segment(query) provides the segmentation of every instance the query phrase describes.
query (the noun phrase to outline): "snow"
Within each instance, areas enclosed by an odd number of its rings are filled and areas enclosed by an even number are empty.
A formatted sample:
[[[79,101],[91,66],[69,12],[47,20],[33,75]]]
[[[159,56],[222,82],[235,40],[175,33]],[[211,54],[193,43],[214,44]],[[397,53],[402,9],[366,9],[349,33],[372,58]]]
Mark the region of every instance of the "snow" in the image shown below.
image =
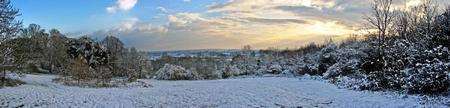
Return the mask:
[[[50,75],[28,75],[20,79],[28,83],[25,85],[0,89],[0,107],[15,107],[19,106],[30,107],[127,107],[300,107],[393,107],[447,107],[441,104],[433,103],[421,104],[419,96],[407,96],[394,93],[384,92],[354,91],[343,89],[337,87],[324,81],[312,78],[261,77],[215,80],[183,81],[172,81],[150,80],[139,79],[153,85],[149,88],[90,88],[70,87],[51,82],[56,76]]]

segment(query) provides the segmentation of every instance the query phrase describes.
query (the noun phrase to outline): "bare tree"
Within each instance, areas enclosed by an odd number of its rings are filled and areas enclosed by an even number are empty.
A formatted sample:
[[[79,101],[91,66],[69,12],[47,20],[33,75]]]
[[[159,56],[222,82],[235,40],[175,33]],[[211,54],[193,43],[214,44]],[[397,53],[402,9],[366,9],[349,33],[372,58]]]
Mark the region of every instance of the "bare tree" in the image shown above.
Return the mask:
[[[410,27],[411,23],[409,19],[411,15],[410,12],[403,11],[399,11],[396,13],[396,17],[394,23],[394,27],[396,34],[397,35],[404,39],[409,40],[408,33],[409,35]]]
[[[414,28],[412,29],[416,29],[414,33],[415,35],[414,37],[416,42],[420,44],[417,44],[421,46],[424,48],[429,47],[432,43],[428,42],[437,34],[434,33],[437,33],[432,30],[435,28],[435,23],[434,25],[435,19],[435,18],[438,14],[436,13],[438,13],[437,8],[438,10],[438,5],[431,0],[423,0],[421,4],[416,7],[414,7],[414,14],[418,19],[416,25],[413,25]]]
[[[378,30],[378,36],[377,38],[380,43],[383,43],[386,37],[392,28],[394,15],[393,12],[392,4],[392,0],[373,0],[372,3],[372,9],[370,14],[365,18],[368,23],[369,21],[370,27]]]
[[[437,17],[438,13],[437,15],[438,4],[437,6],[434,2],[433,4],[433,0],[423,0],[423,3],[419,6],[421,13],[418,15],[422,16],[422,20],[425,24],[423,25],[425,26],[424,30],[426,35],[431,35],[432,30],[433,26],[433,23],[436,15]]]
[[[20,15],[18,10],[12,7],[10,0],[0,0],[0,46],[2,47],[1,54],[3,61],[2,65],[4,70],[6,61],[9,59],[8,55],[10,55],[12,50],[11,51],[11,46],[8,45],[11,45],[5,42],[8,41],[14,37],[15,37],[18,32],[20,29],[22,23],[21,22],[16,20],[16,17]],[[3,71],[2,80],[2,85],[3,85],[6,79],[6,73],[7,72]]]
[[[437,10],[439,6],[432,0],[422,0],[421,4],[418,5],[413,7],[408,7],[404,10],[401,10],[397,11],[394,23],[394,27],[396,34],[404,39],[409,40],[407,41],[422,43],[418,45],[425,46],[427,42],[425,41],[429,41],[435,34],[434,33],[434,29],[436,28],[434,23],[438,12],[438,10]]]
[[[244,45],[242,49],[242,50],[247,51],[251,51],[252,49],[250,45]]]

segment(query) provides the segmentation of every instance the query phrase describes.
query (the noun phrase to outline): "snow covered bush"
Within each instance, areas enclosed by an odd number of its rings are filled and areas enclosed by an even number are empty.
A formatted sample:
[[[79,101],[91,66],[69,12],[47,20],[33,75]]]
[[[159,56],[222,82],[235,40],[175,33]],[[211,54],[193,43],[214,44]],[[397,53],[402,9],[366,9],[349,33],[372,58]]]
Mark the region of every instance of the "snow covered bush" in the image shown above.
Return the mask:
[[[319,67],[318,69],[319,65],[317,64],[303,64],[299,66],[298,70],[298,74],[301,75],[309,74],[312,75],[319,75],[316,73],[319,73]]]
[[[417,64],[414,68],[408,69],[405,70],[407,75],[405,89],[406,89],[408,93],[412,93],[429,94],[447,92],[448,89],[450,84],[449,77],[449,67],[442,63],[433,63],[431,64]]]
[[[372,71],[368,73],[367,72],[368,81],[369,79],[370,83],[367,88],[369,90],[401,90],[405,83],[404,81],[405,75],[403,72],[389,71]]]
[[[225,66],[222,70],[222,78],[228,78],[234,76],[238,76],[244,74],[236,65],[227,65],[229,66]]]
[[[180,66],[177,66],[169,64],[165,64],[163,68],[159,69],[156,74],[155,79],[162,80],[200,80],[202,79],[198,73],[188,70]]]
[[[383,68],[384,64],[383,55],[382,55],[378,52],[381,51],[376,49],[372,49],[370,50],[366,53],[370,55],[366,58],[363,58],[363,62],[364,61],[361,68],[362,68],[362,70],[366,72],[377,71],[381,71]]]
[[[288,77],[294,77],[295,76],[293,72],[290,70],[283,70],[280,74],[281,76]]]
[[[335,64],[328,68],[328,69],[323,75],[324,78],[331,78],[339,76],[345,76],[351,74],[360,72],[359,71],[359,69],[360,61],[354,59],[346,62],[339,62]]]
[[[259,76],[261,76],[266,73],[267,69],[268,71],[267,67],[263,66],[261,66],[255,71],[254,75]]]
[[[223,77],[223,72],[220,70],[216,70],[212,71],[212,72],[208,74],[207,78],[204,79],[222,79]]]
[[[25,74],[17,73],[8,72],[4,74],[2,74],[4,73],[0,74],[0,88],[7,87],[12,87],[24,84],[26,83],[22,81],[21,82],[20,78],[25,76],[23,75]]]
[[[337,52],[336,52],[338,48],[337,45],[333,44],[330,44],[328,45],[320,51],[319,66],[319,70],[317,74],[321,75],[322,74],[331,66],[337,62],[337,56],[338,58]],[[314,75],[316,74],[311,74]]]
[[[307,74],[312,75],[318,75],[319,71],[319,66],[318,55],[314,54],[313,55],[309,54],[304,57],[303,56],[300,60],[299,59],[300,63],[296,64],[298,69],[297,70],[297,74],[299,75],[303,75]]]
[[[333,80],[331,80],[332,82],[333,83],[340,87],[345,88],[353,89],[354,90],[367,90],[369,86],[370,82],[366,77],[362,75],[357,75],[359,76],[353,75],[355,76],[341,76],[337,77]]]
[[[278,64],[272,64],[274,65],[270,65],[268,72],[272,74],[279,74],[283,71],[283,67]]]
[[[364,63],[362,65],[362,69],[370,82],[370,83],[367,89],[374,90],[383,90],[387,89],[394,90],[405,90],[411,93],[438,93],[446,91],[449,85],[441,86],[439,84],[448,83],[447,72],[448,67],[443,67],[443,64],[435,64],[438,63],[448,61],[448,57],[449,53],[445,47],[440,46],[431,49],[421,46],[421,44],[413,43],[403,39],[390,39],[383,47],[378,49],[376,47],[368,51],[369,56],[364,59]]]
[[[342,48],[338,50],[336,52],[338,56],[336,58],[337,63],[334,64],[326,70],[327,71],[323,74],[324,78],[332,78],[338,76],[345,76],[351,74],[358,73],[360,72],[360,68],[362,63],[362,59],[367,57],[368,55],[360,50],[361,49],[352,48],[348,47],[350,48]]]
[[[447,7],[444,12],[443,14],[437,16],[436,21],[436,26],[434,31],[440,31],[432,38],[433,44],[438,45],[443,45],[445,47],[450,47],[450,7]]]

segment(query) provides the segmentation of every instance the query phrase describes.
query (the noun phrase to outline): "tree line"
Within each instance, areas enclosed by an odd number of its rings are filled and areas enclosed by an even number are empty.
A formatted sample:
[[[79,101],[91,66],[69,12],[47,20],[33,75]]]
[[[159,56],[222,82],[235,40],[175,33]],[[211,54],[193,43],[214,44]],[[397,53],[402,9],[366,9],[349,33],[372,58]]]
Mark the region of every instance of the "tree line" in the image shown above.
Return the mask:
[[[44,73],[59,74],[63,76],[70,76],[77,80],[103,79],[107,80],[113,77],[126,77],[132,80],[145,77],[145,72],[147,72],[149,68],[149,61],[147,58],[147,53],[138,51],[136,48],[126,48],[122,42],[116,37],[112,36],[108,36],[99,41],[95,41],[88,36],[83,36],[79,38],[70,38],[61,33],[57,29],[53,29],[47,32],[38,25],[34,24],[31,24],[26,28],[21,29],[18,37],[11,40],[12,48],[15,50],[13,55],[16,61],[15,61],[18,68],[26,72]]]
[[[58,74],[62,76],[71,78],[80,81],[85,80],[102,79],[98,81],[106,82],[113,77],[126,77],[131,81],[145,77],[150,67],[150,62],[147,58],[147,53],[139,51],[135,48],[126,48],[122,42],[117,37],[111,36],[106,36],[103,40],[97,41],[92,39],[88,36],[83,36],[79,38],[71,38],[65,35],[55,28],[47,31],[37,24],[31,24],[27,27],[23,27],[21,21],[16,17],[20,16],[19,10],[14,8],[10,0],[0,0],[0,38],[1,68],[3,71],[1,76],[2,84],[5,84],[7,71],[12,72],[43,73],[54,74]]]

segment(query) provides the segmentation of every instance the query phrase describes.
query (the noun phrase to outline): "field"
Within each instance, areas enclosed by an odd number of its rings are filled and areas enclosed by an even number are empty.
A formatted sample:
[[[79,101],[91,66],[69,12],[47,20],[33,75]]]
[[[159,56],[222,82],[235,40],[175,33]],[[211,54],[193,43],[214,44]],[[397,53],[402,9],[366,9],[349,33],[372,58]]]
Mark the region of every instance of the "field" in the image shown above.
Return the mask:
[[[17,87],[9,87],[4,89],[0,89],[0,107],[106,107],[183,107],[308,107],[409,107],[447,107],[443,104],[428,102],[419,96],[403,95],[397,93],[385,92],[357,91],[341,89],[324,81],[307,76],[294,78],[280,77],[255,77],[215,80],[185,81],[164,81],[141,79],[138,81],[147,83],[151,85],[150,87],[138,87],[96,88],[89,88],[71,87],[51,82],[56,76],[50,75],[27,75],[21,79],[28,83]]]

